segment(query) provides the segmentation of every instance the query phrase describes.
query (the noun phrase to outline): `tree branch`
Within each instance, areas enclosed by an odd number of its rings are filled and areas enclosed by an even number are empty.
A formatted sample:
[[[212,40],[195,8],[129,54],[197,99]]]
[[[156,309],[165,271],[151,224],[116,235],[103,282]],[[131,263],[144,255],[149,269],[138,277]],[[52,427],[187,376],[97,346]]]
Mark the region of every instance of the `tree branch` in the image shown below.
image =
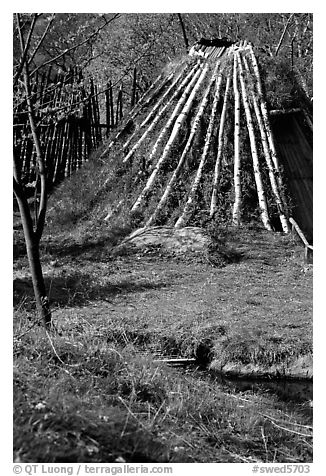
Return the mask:
[[[282,44],[285,34],[292,19],[294,15],[294,13],[291,13],[287,21],[280,39],[275,52],[275,56],[277,56],[279,50]]]
[[[44,31],[42,36],[39,41],[30,57],[28,63],[30,65],[34,58],[36,54],[43,42],[49,30],[49,29],[55,18],[55,13],[53,13]]]
[[[97,35],[103,29],[110,23],[116,19],[120,17],[120,13],[114,15],[110,20],[105,20],[105,24],[101,26],[93,33],[87,38],[78,44],[66,49],[55,57],[50,59],[37,67],[30,73],[30,76],[32,76],[41,68],[47,65],[56,61],[68,53],[82,46],[88,42]]]
[[[70,109],[86,102],[97,96],[103,94],[111,88],[105,88],[93,95],[90,95],[74,103],[56,108],[55,110],[53,109],[43,116],[41,121],[36,125],[37,129],[42,123],[50,114],[54,112],[56,113],[64,110],[69,107]],[[132,70],[135,66],[148,52],[151,48],[151,43],[147,48],[145,52],[144,52],[135,59],[130,66],[126,68],[126,69],[119,79],[112,84],[112,87],[114,87],[121,82],[124,77],[129,74],[130,70]],[[19,114],[23,114],[29,111],[20,111]],[[31,95],[27,97],[31,97]]]
[[[32,34],[33,33],[36,22],[39,15],[38,14],[34,14],[32,20],[32,21],[28,35],[26,40],[26,44],[24,46],[24,40],[22,34],[22,28],[20,22],[20,17],[19,13],[16,14],[17,26],[18,31],[22,53],[22,54],[18,68],[14,76],[13,83],[14,87],[16,85],[19,79],[24,67],[24,65],[26,61],[28,52],[30,45]]]
[[[28,228],[30,231],[31,235],[33,235],[33,224],[28,203],[22,186],[17,180],[14,176],[13,178],[13,187],[14,193],[16,197],[20,211],[21,216],[22,220]]]
[[[25,89],[28,112],[28,117],[36,152],[38,173],[40,178],[41,185],[40,206],[36,226],[35,237],[38,243],[41,238],[44,227],[47,202],[47,192],[46,175],[45,164],[40,142],[35,121],[33,105],[31,99],[30,75],[28,66],[28,62],[25,61],[23,66],[24,86]],[[25,51],[24,38],[20,27],[19,14],[17,14],[18,29],[22,54]]]

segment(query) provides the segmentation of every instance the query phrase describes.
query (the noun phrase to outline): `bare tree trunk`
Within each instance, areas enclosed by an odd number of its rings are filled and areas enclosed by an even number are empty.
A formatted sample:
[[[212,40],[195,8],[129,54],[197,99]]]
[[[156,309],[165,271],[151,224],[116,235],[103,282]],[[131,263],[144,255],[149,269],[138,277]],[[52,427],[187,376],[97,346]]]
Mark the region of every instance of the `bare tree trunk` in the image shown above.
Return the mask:
[[[156,152],[164,137],[167,133],[180,110],[183,106],[186,100],[191,89],[199,75],[200,71],[197,64],[196,66],[192,68],[186,79],[189,77],[193,76],[191,80],[183,91],[181,97],[164,127],[160,133],[158,138],[155,142],[147,161],[150,165]],[[152,168],[151,164],[149,168]]]
[[[261,112],[258,103],[254,90],[251,90],[251,94],[252,102],[254,107],[255,113],[261,136],[264,153],[265,158],[269,173],[269,177],[272,191],[274,195],[283,231],[288,234],[290,230],[289,225],[287,219],[285,215],[284,208],[278,187],[277,181],[274,173],[273,164],[268,144],[267,135],[265,130]],[[243,59],[247,72],[250,73],[249,66],[245,57]]]
[[[41,185],[40,202],[36,225],[34,230],[29,206],[18,176],[16,162],[14,157],[14,191],[18,204],[21,215],[27,252],[30,268],[37,308],[46,328],[51,327],[51,315],[40,261],[39,246],[44,227],[47,203],[47,186],[45,165],[40,143],[39,136],[35,125],[34,112],[31,97],[30,79],[27,61],[25,61],[23,68],[23,79],[27,102],[28,110],[28,116],[37,158],[37,170]],[[25,48],[24,41],[21,29],[19,13],[17,16],[17,25],[20,37],[20,43],[22,54]]]
[[[140,126],[138,130],[148,123],[149,120],[156,114],[155,118],[136,143],[125,157],[124,156],[123,163],[124,163],[130,160],[130,159],[140,146],[147,136],[155,126],[170,104],[175,97],[177,93],[174,93],[162,108],[158,111],[161,105],[166,99],[174,88],[184,73],[184,69],[182,71],[175,80],[158,102]],[[178,87],[177,92],[180,91]]]
[[[234,64],[233,81],[234,99],[235,103],[234,110],[234,193],[235,195],[234,202],[232,219],[233,225],[238,226],[240,225],[241,193],[241,177],[240,166],[241,168],[240,159],[240,96],[238,88],[237,69],[237,59],[235,54],[234,57]]]
[[[133,212],[137,210],[141,205],[152,187],[155,180],[156,176],[165,160],[167,158],[172,146],[175,141],[182,126],[186,119],[190,109],[195,97],[196,93],[205,77],[207,73],[208,69],[208,65],[206,65],[203,70],[198,70],[195,76],[196,80],[196,83],[187,101],[177,119],[175,123],[169,139],[156,165],[143,190],[133,206],[132,209]],[[199,73],[200,77],[198,78]]]
[[[189,46],[188,38],[187,37],[185,28],[182,17],[180,13],[177,14],[178,16],[181,27],[184,39],[186,49],[188,50]]]
[[[256,75],[258,92],[259,96],[259,101],[261,109],[265,127],[274,165],[280,187],[282,188],[282,183],[279,171],[279,164],[273,137],[269,121],[267,107],[266,103],[264,99],[262,84],[258,65],[257,60],[254,54],[252,47],[250,46],[249,48],[253,67],[255,75]]]
[[[163,77],[161,73],[152,84],[148,90],[146,90],[139,100],[137,100],[135,105],[129,114],[130,117],[130,121],[133,121],[140,111],[142,107],[146,106],[150,102],[152,95],[154,96],[159,88],[161,88],[161,84],[157,89],[154,89]],[[129,120],[127,123],[118,133],[104,150],[100,156],[101,158],[105,156],[116,142],[117,142],[124,132],[129,123]],[[130,138],[124,146],[125,148],[128,144],[133,138],[135,134],[132,134]],[[112,112],[111,115],[111,129],[114,126]],[[110,90],[112,90],[112,86],[110,83]],[[146,102],[143,101],[147,98]],[[150,96],[151,92],[153,94]]]
[[[181,98],[183,102],[185,101],[192,84],[195,77],[189,82],[194,73],[198,66],[197,65],[190,70],[190,71],[180,84],[168,101],[158,113],[154,120],[147,131],[142,135],[147,135],[154,127],[160,118],[166,111],[170,106],[174,99],[183,91]],[[161,142],[164,136],[169,129],[177,113],[182,106],[179,99],[178,103],[169,119],[161,131],[158,138],[155,143],[153,147],[151,148],[151,152],[148,157],[144,157],[144,166],[149,173],[153,168],[152,160],[155,155],[158,146]],[[136,148],[138,148],[137,142],[131,151],[131,152]],[[139,206],[135,204],[132,209],[133,211]],[[139,171],[137,176],[142,175],[142,171]],[[141,137],[140,141],[143,139]],[[127,159],[125,157],[124,161]],[[138,182],[138,177],[136,179]],[[187,86],[185,90],[186,84]]]
[[[166,84],[170,82],[174,75],[174,71],[169,74],[169,76],[164,78],[158,85],[153,92],[141,106],[144,108],[150,104],[150,103],[153,99],[163,88]],[[123,145],[123,149],[126,149],[129,145],[133,139],[134,137],[138,132],[139,128],[143,126],[144,122],[139,126],[137,127],[133,133],[129,138]],[[137,116],[140,111],[140,109],[138,109],[132,114],[131,118],[133,119]],[[147,91],[149,92],[152,88],[152,87]],[[147,119],[150,116],[147,116],[146,121]]]
[[[293,16],[294,16],[294,13],[291,13],[286,23],[280,39],[275,52],[275,55],[276,57],[281,46],[286,32]]]
[[[216,85],[215,93],[210,116],[210,119],[206,134],[205,142],[198,169],[186,203],[186,204],[182,213],[175,224],[175,228],[180,228],[186,224],[190,210],[198,189],[206,160],[211,142],[211,140],[217,109],[218,104],[220,96],[220,88],[223,76],[219,75]]]
[[[132,86],[131,101],[131,109],[133,108],[136,102],[136,97],[137,79],[137,70],[135,66],[133,73],[133,82]]]
[[[249,104],[248,97],[246,90],[245,82],[243,77],[243,73],[244,74],[240,56],[238,52],[236,53],[239,69],[240,67],[240,74],[239,78],[240,80],[243,103],[245,111],[246,119],[250,142],[254,173],[261,216],[262,221],[266,229],[272,230],[269,217],[267,204],[260,170],[259,161],[254,130],[253,126],[252,117]]]
[[[213,184],[211,201],[210,210],[210,217],[214,217],[213,216],[216,210],[217,204],[217,194],[221,160],[223,148],[223,141],[224,129],[228,99],[231,79],[231,75],[229,74],[226,84],[223,105],[220,121],[219,127],[218,140],[218,148],[215,165],[214,172]]]
[[[50,328],[52,322],[50,309],[43,276],[40,258],[39,247],[39,239],[33,228],[33,223],[28,203],[21,186],[14,176],[14,191],[17,201],[22,221],[24,235],[27,253],[31,275],[35,299],[38,312],[46,328]]]
[[[259,98],[259,102],[269,146],[274,167],[274,172],[278,185],[283,204],[286,209],[287,205],[286,197],[284,191],[284,187],[282,178],[279,167],[279,163],[273,136],[268,115],[267,106],[264,98],[262,84],[258,64],[251,45],[250,45],[249,50],[253,68],[257,81],[257,85]]]
[[[194,137],[199,125],[200,120],[202,116],[208,101],[208,96],[211,88],[216,78],[217,71],[219,67],[219,63],[217,63],[213,75],[201,101],[200,105],[195,118],[193,122],[189,136],[187,142],[180,158],[178,164],[171,177],[159,202],[156,208],[153,213],[149,218],[146,223],[146,227],[151,225],[155,221],[158,214],[165,206],[167,202],[173,186],[186,159],[188,153],[192,145]],[[189,112],[189,108],[184,115],[180,114],[180,122],[184,122]],[[194,97],[200,85],[200,81],[199,80],[192,93]],[[203,78],[205,77],[204,70],[201,76]]]

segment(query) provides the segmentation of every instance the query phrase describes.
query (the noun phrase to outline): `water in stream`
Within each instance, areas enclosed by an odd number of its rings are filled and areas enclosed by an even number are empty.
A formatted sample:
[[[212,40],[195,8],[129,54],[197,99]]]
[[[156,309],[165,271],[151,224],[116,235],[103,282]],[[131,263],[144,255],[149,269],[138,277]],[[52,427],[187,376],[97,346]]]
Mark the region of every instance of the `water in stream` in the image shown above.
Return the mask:
[[[186,370],[194,376],[196,375],[200,378],[209,378],[210,382],[215,383],[220,386],[226,391],[230,391],[235,394],[239,392],[250,392],[259,394],[268,394],[275,397],[280,404],[280,406],[284,406],[289,410],[303,414],[307,417],[311,424],[313,419],[313,381],[301,379],[276,379],[245,377],[227,377],[216,372],[211,372],[197,368],[198,369]]]
[[[313,414],[313,408],[312,404],[313,400],[313,384],[312,380],[286,379],[266,379],[244,378],[232,378],[214,374],[210,376],[216,383],[236,393],[250,391],[254,393],[267,393],[276,396],[278,401],[285,404],[290,410],[297,411],[306,415],[312,424]]]

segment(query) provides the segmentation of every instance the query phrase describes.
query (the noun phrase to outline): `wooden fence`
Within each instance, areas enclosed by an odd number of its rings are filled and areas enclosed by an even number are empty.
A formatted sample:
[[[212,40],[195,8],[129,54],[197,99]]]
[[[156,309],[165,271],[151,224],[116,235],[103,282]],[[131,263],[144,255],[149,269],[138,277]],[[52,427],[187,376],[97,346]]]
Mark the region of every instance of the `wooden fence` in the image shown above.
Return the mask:
[[[124,101],[123,86],[115,90],[110,81],[101,92],[92,79],[84,79],[81,73],[75,69],[65,73],[52,75],[50,69],[46,74],[40,75],[36,78],[32,86],[31,97],[34,106],[43,155],[45,159],[49,187],[58,183],[82,166],[88,159],[90,152],[98,146],[104,138],[109,136],[111,130],[115,128],[122,118],[126,110],[134,106],[138,99],[137,78],[136,68],[134,72],[130,102]],[[18,165],[22,183],[28,186],[35,184],[36,176],[36,154],[31,134],[28,120],[26,99],[22,98],[19,104],[19,91],[15,91],[15,97],[17,102],[14,106],[13,124],[14,128],[14,152]]]
[[[313,246],[309,244],[303,232],[296,221],[291,217],[290,216],[289,221],[292,225],[294,231],[295,230],[302,241],[305,247],[304,254],[304,262],[307,264],[312,264],[313,260]]]

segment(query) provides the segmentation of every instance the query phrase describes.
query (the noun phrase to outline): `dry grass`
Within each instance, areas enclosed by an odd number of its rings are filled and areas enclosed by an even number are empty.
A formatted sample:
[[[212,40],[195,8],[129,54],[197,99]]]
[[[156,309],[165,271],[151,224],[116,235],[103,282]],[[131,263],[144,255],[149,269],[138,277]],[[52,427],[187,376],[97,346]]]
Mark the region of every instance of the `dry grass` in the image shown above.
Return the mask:
[[[15,391],[14,442],[15,457],[24,462],[113,462],[119,459],[128,462],[288,462],[311,461],[311,430],[310,421],[303,411],[293,411],[287,404],[279,402],[272,396],[250,392],[232,392],[202,376],[169,368],[161,364],[155,364],[149,355],[145,356],[139,353],[137,346],[131,344],[119,345],[115,342],[109,342],[104,328],[99,328],[96,320],[88,322],[76,316],[75,321],[61,322],[59,334],[49,337],[38,327],[19,337],[16,332],[14,384]]]
[[[310,375],[312,349],[312,267],[302,265],[302,249],[292,237],[268,233],[259,227],[247,226],[239,230],[217,227],[207,221],[207,185],[201,189],[200,214],[196,211],[193,225],[205,225],[216,240],[215,259],[167,255],[157,250],[121,256],[111,253],[114,247],[151,214],[185,144],[188,122],[178,139],[147,203],[144,215],[131,216],[130,209],[147,181],[146,170],[142,170],[144,158],[155,142],[157,132],[167,118],[163,117],[127,166],[122,165],[121,148],[127,137],[121,138],[108,154],[101,155],[106,146],[96,151],[90,161],[56,190],[50,200],[46,234],[42,243],[43,271],[52,306],[56,333],[49,336],[36,324],[33,292],[19,224],[15,220],[14,261],[14,386],[15,390],[14,437],[14,458],[23,462],[296,462],[312,461],[311,411],[306,404],[293,405],[280,400],[275,392],[249,389],[241,391],[213,380],[199,368],[210,366],[221,373],[302,376]],[[161,223],[177,218],[182,202],[182,194],[189,186],[195,167],[191,154],[196,156],[204,136],[199,132],[190,155],[187,174],[169,201],[168,212],[160,217]],[[221,176],[220,201],[221,216],[215,215],[214,223],[227,223],[226,216],[232,201],[229,177],[230,170],[226,167]],[[173,369],[153,361],[158,356],[196,357],[198,369]],[[249,221],[257,213],[251,192],[255,188],[248,173],[244,215]],[[104,219],[109,210],[113,211],[123,198],[122,205],[107,224]],[[150,110],[150,104],[136,119],[140,124]],[[204,175],[211,178],[209,166]]]
[[[130,462],[251,462],[255,461],[282,462],[312,461],[311,414],[304,406],[282,403],[276,395],[253,390],[241,391],[213,382],[204,374],[172,369],[153,362],[153,356],[195,356],[201,364],[221,365],[268,373],[283,368],[293,372],[293,362],[303,359],[295,371],[302,371],[306,357],[311,355],[312,269],[302,265],[302,248],[290,237],[247,228],[238,232],[220,230],[219,235],[224,248],[236,253],[240,261],[218,268],[207,262],[154,255],[112,256],[111,249],[120,236],[95,235],[82,238],[78,228],[74,233],[49,237],[44,242],[44,271],[52,302],[54,320],[59,334],[52,336],[52,344],[40,328],[33,323],[34,316],[32,290],[25,256],[15,261],[15,456],[25,462],[114,462],[118,457]]]
[[[228,249],[241,261],[219,268],[212,266],[211,262],[197,262],[193,256],[167,259],[154,253],[117,257],[110,254],[110,242],[108,238],[96,246],[96,241],[75,248],[72,241],[69,246],[58,248],[54,242],[46,243],[47,257],[45,268],[46,283],[50,291],[50,297],[57,308],[53,316],[59,321],[74,321],[77,305],[79,316],[88,321],[96,319],[99,327],[105,326],[108,338],[121,334],[133,336],[146,336],[146,345],[159,354],[174,354],[186,357],[196,356],[198,349],[204,342],[211,361],[215,361],[215,368],[231,364],[256,366],[256,371],[263,373],[291,373],[291,367],[300,356],[311,355],[312,349],[312,271],[310,267],[304,268],[301,261],[301,248],[289,237],[270,234],[262,230],[242,230],[241,237],[228,231]],[[15,282],[15,297],[17,304],[24,298],[27,304],[32,298],[32,286],[21,270]]]
[[[290,236],[268,233],[256,225],[234,230],[207,222],[207,217],[197,214],[196,226],[204,224],[217,243],[210,255],[197,257],[193,255],[173,256],[156,249],[123,256],[112,253],[115,246],[152,212],[159,192],[168,178],[176,158],[173,151],[155,191],[148,201],[145,216],[131,216],[129,210],[145,183],[147,177],[138,175],[144,153],[156,141],[153,133],[139,148],[129,168],[121,166],[121,143],[117,143],[108,157],[101,158],[100,149],[85,167],[58,188],[51,197],[46,233],[42,243],[43,271],[53,310],[53,319],[58,332],[49,339],[35,323],[35,310],[32,287],[19,224],[15,227],[14,254],[15,354],[15,458],[25,462],[113,462],[120,459],[130,462],[290,462],[311,461],[311,411],[300,405],[292,406],[279,400],[276,394],[250,390],[242,391],[211,381],[207,374],[172,369],[152,361],[159,356],[195,357],[199,366],[210,366],[221,373],[305,376],[311,371],[312,339],[312,266],[302,266],[302,247]],[[120,202],[122,196],[124,202],[108,223],[104,223],[104,216]],[[178,190],[169,205],[177,218]],[[214,222],[226,224],[225,217],[216,216]],[[148,109],[138,118],[144,119]]]

